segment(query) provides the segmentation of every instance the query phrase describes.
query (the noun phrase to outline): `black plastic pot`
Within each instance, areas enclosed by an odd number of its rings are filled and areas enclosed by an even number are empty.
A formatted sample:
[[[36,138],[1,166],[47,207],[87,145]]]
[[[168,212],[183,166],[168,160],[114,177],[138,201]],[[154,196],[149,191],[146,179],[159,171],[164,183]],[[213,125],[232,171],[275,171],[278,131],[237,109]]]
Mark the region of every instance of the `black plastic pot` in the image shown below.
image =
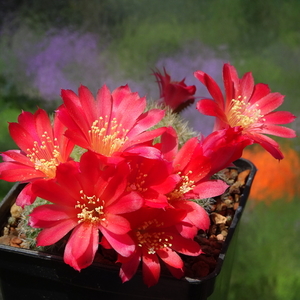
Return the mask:
[[[180,280],[166,276],[161,276],[158,284],[149,289],[143,282],[141,273],[137,273],[130,281],[122,284],[118,274],[119,271],[117,267],[95,263],[89,267],[78,272],[64,263],[62,257],[46,253],[0,245],[0,275],[3,300],[14,299],[36,299],[61,300],[124,299],[162,299],[181,300],[188,299],[199,300],[226,299],[228,290],[237,233],[237,226],[244,210],[256,169],[252,163],[244,159],[240,159],[234,163],[240,170],[251,169],[244,189],[240,199],[240,205],[236,211],[233,221],[229,229],[227,238],[223,245],[215,270],[207,276],[198,281],[186,278]],[[23,186],[15,185],[0,204],[0,223],[1,229],[5,226],[10,208]]]

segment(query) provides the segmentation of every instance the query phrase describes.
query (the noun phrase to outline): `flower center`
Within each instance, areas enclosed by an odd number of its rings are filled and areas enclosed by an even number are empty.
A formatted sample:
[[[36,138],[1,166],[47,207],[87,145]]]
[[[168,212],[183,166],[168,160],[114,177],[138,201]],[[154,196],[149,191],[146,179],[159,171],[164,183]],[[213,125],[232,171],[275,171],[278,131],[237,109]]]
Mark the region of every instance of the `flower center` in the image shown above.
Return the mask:
[[[80,209],[81,212],[77,214],[78,219],[78,223],[87,222],[93,223],[97,223],[105,220],[104,205],[104,201],[99,199],[95,195],[91,196],[88,196],[84,194],[83,190],[80,191],[81,197],[81,201],[77,201],[77,203],[74,207]]]
[[[178,184],[176,188],[168,195],[168,199],[171,200],[176,200],[182,198],[182,196],[195,188],[195,181],[191,180],[190,179],[188,175],[192,173],[192,171],[190,171],[185,175],[181,175],[181,172],[177,172],[179,173],[177,174],[181,176],[181,180]]]
[[[138,171],[136,176],[134,178],[134,182],[129,183],[127,187],[127,191],[129,192],[131,191],[144,192],[148,190],[148,188],[143,186],[145,185],[145,180],[148,175],[140,171]],[[138,168],[139,168],[138,164],[137,167]]]
[[[54,178],[56,174],[56,168],[60,162],[60,157],[59,146],[54,144],[58,143],[57,142],[57,138],[51,139],[46,131],[42,135],[40,144],[36,141],[34,141],[33,149],[27,149],[27,156],[34,165],[36,170],[39,170],[45,174],[47,178]]]
[[[228,122],[232,128],[233,127],[240,126],[246,129],[250,128],[253,124],[257,123],[260,119],[264,117],[265,116],[261,114],[261,111],[258,104],[251,105],[251,104],[246,102],[242,100],[240,95],[237,100],[232,98],[231,103],[231,107],[228,114]],[[246,97],[243,98],[246,99]]]
[[[128,139],[127,134],[129,130],[122,128],[122,124],[118,124],[117,120],[115,118],[108,122],[108,116],[105,116],[105,118],[101,117],[97,120],[94,121],[89,132],[92,149],[98,153],[102,154],[106,156],[110,156],[121,148]]]
[[[136,235],[138,242],[138,246],[141,247],[145,247],[147,250],[148,254],[155,254],[157,250],[163,249],[164,248],[168,248],[172,247],[172,245],[171,241],[173,240],[173,236],[163,231],[154,230],[163,225],[163,223],[158,223],[157,219],[152,219],[154,220],[144,222],[143,225],[136,229]]]

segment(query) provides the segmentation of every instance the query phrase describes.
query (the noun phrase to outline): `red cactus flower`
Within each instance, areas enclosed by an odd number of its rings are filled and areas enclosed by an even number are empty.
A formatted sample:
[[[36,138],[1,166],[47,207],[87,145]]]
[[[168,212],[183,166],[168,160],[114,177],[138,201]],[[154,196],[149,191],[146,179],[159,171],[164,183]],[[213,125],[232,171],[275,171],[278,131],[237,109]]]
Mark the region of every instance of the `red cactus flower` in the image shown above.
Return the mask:
[[[88,266],[92,263],[99,243],[99,236],[100,232],[115,250],[119,254],[125,257],[129,256],[135,251],[135,243],[128,233],[131,228],[129,223],[123,214],[140,209],[143,204],[143,199],[135,192],[126,192],[127,182],[126,178],[130,172],[126,163],[121,163],[116,166],[104,166],[95,153],[89,152],[82,155],[80,162],[69,162],[58,166],[56,180],[40,181],[35,181],[32,188],[36,195],[53,203],[39,206],[34,209],[30,216],[30,226],[43,229],[37,237],[37,246],[53,245],[71,231],[71,235],[67,242],[64,254],[64,261],[75,269],[79,270]]]
[[[136,156],[127,157],[126,161],[129,163],[131,170],[130,174],[128,178],[128,184],[127,191],[135,191],[141,195],[145,201],[145,205],[153,207],[162,208],[168,206],[168,200],[166,194],[174,189],[179,180],[179,176],[172,173],[172,164],[162,159],[148,159],[144,157],[134,155]]]
[[[0,163],[0,179],[11,182],[31,182],[38,179],[50,179],[55,177],[56,173],[56,167],[60,164],[70,160],[69,156],[75,145],[63,135],[66,129],[55,114],[53,127],[46,112],[39,108],[34,114],[27,112],[22,112],[18,118],[18,123],[9,123],[9,131],[12,138],[21,150],[11,150],[1,153],[4,162]],[[22,206],[30,204],[36,199],[31,190],[31,184],[29,183],[23,190],[17,199],[17,205]]]
[[[175,208],[187,210],[187,214],[180,226],[177,226],[183,236],[190,238],[196,234],[199,229],[206,230],[209,228],[210,222],[208,215],[203,208],[191,200],[214,197],[223,193],[228,186],[226,183],[221,180],[210,180],[212,163],[209,158],[203,154],[203,147],[201,141],[196,137],[187,141],[179,151],[173,161],[173,173],[180,175],[180,181],[172,192],[168,194],[168,200],[170,205]]]
[[[223,69],[223,76],[225,91],[224,97],[218,85],[209,75],[201,71],[197,71],[193,74],[206,86],[213,99],[206,99],[200,100],[197,104],[197,109],[204,114],[216,117],[215,130],[240,126],[243,130],[243,134],[256,143],[260,144],[264,148],[277,159],[282,159],[283,155],[277,142],[264,134],[268,134],[286,138],[292,138],[296,136],[295,131],[287,127],[277,126],[280,124],[287,124],[293,122],[295,117],[292,113],[284,111],[277,111],[273,112],[273,110],[279,107],[284,102],[284,96],[278,93],[271,93],[269,87],[265,84],[260,83],[255,85],[253,77],[251,72],[246,73],[240,80],[234,67],[227,63]]]
[[[204,156],[209,158],[211,163],[211,169],[209,175],[213,175],[219,171],[231,165],[237,159],[241,158],[244,148],[254,142],[249,139],[243,135],[243,131],[241,127],[228,127],[230,128],[215,131],[210,134],[206,137],[201,140],[203,151]]]
[[[195,99],[194,95],[196,91],[196,87],[194,85],[188,86],[184,83],[185,79],[179,82],[175,81],[171,81],[171,78],[164,68],[164,76],[159,71],[153,72],[157,80],[158,86],[159,84],[161,103],[162,103],[170,107],[173,111],[178,113],[186,107],[193,103]]]
[[[146,105],[146,99],[139,97],[137,93],[132,93],[127,85],[119,87],[111,93],[105,85],[98,91],[96,100],[86,86],[80,86],[78,96],[72,90],[62,90],[62,96],[64,103],[57,111],[59,116],[62,121],[68,128],[66,135],[76,144],[83,148],[88,149],[107,157],[110,157],[119,152],[123,152],[143,144],[144,143],[152,140],[163,132],[165,128],[160,128],[150,131],[146,131],[156,124],[164,117],[164,110],[155,109],[144,112]],[[148,147],[139,147],[138,153],[151,156]]]
[[[122,264],[120,271],[120,276],[123,282],[130,280],[136,272],[141,261],[142,263],[143,277],[144,281],[149,287],[155,285],[158,281],[160,274],[160,260],[165,263],[172,275],[177,278],[181,278],[184,274],[184,264],[178,253],[193,256],[198,256],[201,252],[200,245],[191,239],[187,239],[181,236],[176,229],[176,225],[181,222],[185,215],[185,210],[169,209],[142,208],[140,211],[132,213],[129,219],[133,229],[130,233],[136,244],[135,252],[130,256],[125,258],[119,255],[119,260]]]
[[[178,152],[178,141],[175,129],[169,128],[161,135],[161,142],[158,146],[162,152],[165,159],[173,163],[173,173],[178,175],[180,179],[175,188],[167,195],[169,204],[174,207],[186,210],[187,214],[182,223],[178,228],[183,236],[188,237],[194,236],[199,229],[207,230],[209,226],[210,221],[205,210],[192,200],[208,198],[214,197],[224,193],[227,188],[227,184],[221,180],[211,180],[211,176],[232,164],[233,162],[241,157],[243,150],[247,145],[251,144],[251,140],[243,136],[241,128],[235,127],[213,132],[205,138],[194,137],[187,141]]]

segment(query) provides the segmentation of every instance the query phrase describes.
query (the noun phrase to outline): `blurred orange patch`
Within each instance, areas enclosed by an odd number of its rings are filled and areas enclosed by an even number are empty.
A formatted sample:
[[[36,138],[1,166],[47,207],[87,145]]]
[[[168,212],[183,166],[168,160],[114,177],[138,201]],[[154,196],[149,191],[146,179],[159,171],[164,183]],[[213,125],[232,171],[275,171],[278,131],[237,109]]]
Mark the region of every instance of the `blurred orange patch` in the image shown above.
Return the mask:
[[[268,203],[278,199],[284,199],[287,201],[291,201],[296,196],[300,196],[300,188],[299,184],[300,174],[300,158],[298,152],[290,148],[283,149],[284,159],[280,161],[275,159],[266,151],[258,146],[244,150],[243,157],[253,162],[258,169],[251,189],[250,198],[257,201],[264,201]]]

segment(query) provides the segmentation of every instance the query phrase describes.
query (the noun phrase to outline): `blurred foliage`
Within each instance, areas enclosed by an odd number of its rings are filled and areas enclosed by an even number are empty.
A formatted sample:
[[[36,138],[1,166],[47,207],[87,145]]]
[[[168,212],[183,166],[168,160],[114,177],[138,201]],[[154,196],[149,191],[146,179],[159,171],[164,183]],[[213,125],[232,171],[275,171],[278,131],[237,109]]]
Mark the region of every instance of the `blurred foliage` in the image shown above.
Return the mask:
[[[19,110],[20,113],[22,111],[20,110],[25,110],[33,112],[37,109],[36,108],[42,105],[47,106],[41,98],[31,98],[25,95],[19,93],[17,87],[12,84],[6,79],[2,76],[0,76],[0,93],[1,97],[0,100],[1,106],[1,110],[8,109],[12,109]]]
[[[293,97],[299,94],[300,90],[298,86],[299,74],[297,67],[300,59],[300,35],[298,18],[300,11],[300,2],[296,0],[267,0],[263,1],[241,0],[167,0],[163,1],[155,0],[150,1],[142,0],[79,0],[75,1],[71,0],[58,1],[48,0],[41,1],[37,0],[8,0],[2,2],[3,20],[14,20],[12,27],[16,30],[21,26],[27,26],[42,34],[50,30],[66,28],[84,32],[91,32],[105,37],[109,44],[108,52],[114,57],[119,57],[119,63],[111,65],[112,69],[119,67],[126,70],[130,75],[138,77],[141,71],[152,67],[158,58],[176,51],[186,43],[197,40],[216,49],[226,49],[231,55],[231,60],[241,72],[252,70],[255,74],[258,81],[268,81],[273,88],[279,89]]]
[[[237,252],[233,267],[230,294],[229,300],[251,300],[255,299],[260,300],[270,299],[275,300],[298,300],[300,293],[300,267],[299,244],[298,239],[300,232],[299,212],[300,210],[300,199],[295,198],[293,202],[287,202],[283,199],[272,203],[271,205],[261,202],[250,209],[249,204],[241,221],[238,242]]]
[[[271,44],[277,40],[281,40],[293,47],[299,47],[300,39],[298,20],[300,5],[299,0],[287,0],[283,2],[279,0],[254,1],[250,0],[184,0],[154,0],[150,1],[144,0],[92,0],[88,1],[80,0],[75,1],[71,0],[60,1],[46,0],[42,1],[36,0],[8,0],[2,2],[2,9],[4,16],[11,18],[13,14],[17,15],[16,23],[28,25],[34,28],[46,30],[54,28],[60,29],[67,26],[80,30],[98,33],[105,32],[114,39],[139,38],[142,31],[144,34],[139,44],[152,42],[153,44],[160,43],[161,38],[156,39],[148,30],[154,31],[158,25],[156,32],[159,36],[163,33],[158,29],[165,23],[170,27],[163,30],[166,40],[170,39],[169,34],[177,34],[176,39],[199,39],[203,42],[213,46],[225,44],[237,52],[244,51],[255,51]],[[139,45],[135,43],[132,48]],[[3,12],[9,12],[6,16]]]
[[[8,131],[8,122],[16,122],[18,116],[22,110],[27,111],[33,112],[40,106],[45,106],[42,99],[36,98],[31,98],[25,95],[19,93],[17,88],[9,83],[6,79],[0,76],[0,131],[0,150],[3,151],[17,147],[11,138]]]
[[[297,98],[300,93],[300,73],[298,69],[300,61],[300,35],[298,18],[300,11],[300,0],[267,0],[263,1],[241,0],[167,0],[163,1],[155,0],[150,1],[142,0],[79,0],[75,1],[71,0],[58,1],[48,0],[7,0],[1,1],[2,23],[6,22],[11,31],[15,32],[21,27],[29,26],[39,37],[50,31],[66,28],[76,31],[90,32],[105,38],[108,44],[106,51],[111,55],[111,71],[120,68],[132,77],[139,78],[140,73],[150,69],[160,57],[169,55],[181,49],[184,44],[194,41],[198,41],[216,50],[226,50],[230,55],[231,61],[241,73],[251,70],[254,74],[257,82],[267,82],[272,89],[288,95],[289,104],[284,103],[283,110],[291,105],[292,109],[300,110]],[[6,65],[1,66],[0,60],[0,72]],[[113,62],[117,57],[119,62]]]

